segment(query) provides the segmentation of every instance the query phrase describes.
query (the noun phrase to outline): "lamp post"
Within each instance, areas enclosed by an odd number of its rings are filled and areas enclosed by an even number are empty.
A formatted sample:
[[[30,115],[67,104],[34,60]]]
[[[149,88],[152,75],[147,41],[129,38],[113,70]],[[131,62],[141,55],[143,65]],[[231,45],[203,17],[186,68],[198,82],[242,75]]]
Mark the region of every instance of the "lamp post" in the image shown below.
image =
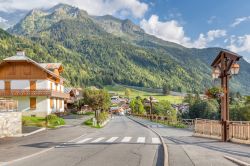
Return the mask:
[[[213,68],[212,76],[214,80],[215,79],[220,78],[221,80],[221,87],[223,91],[224,92],[220,95],[221,101],[221,117],[222,129],[221,127],[222,141],[225,141],[223,142],[229,141],[229,78],[233,75],[235,75],[239,73],[240,66],[236,62],[240,60],[240,56],[232,52],[226,50],[222,50],[215,59],[211,65]]]

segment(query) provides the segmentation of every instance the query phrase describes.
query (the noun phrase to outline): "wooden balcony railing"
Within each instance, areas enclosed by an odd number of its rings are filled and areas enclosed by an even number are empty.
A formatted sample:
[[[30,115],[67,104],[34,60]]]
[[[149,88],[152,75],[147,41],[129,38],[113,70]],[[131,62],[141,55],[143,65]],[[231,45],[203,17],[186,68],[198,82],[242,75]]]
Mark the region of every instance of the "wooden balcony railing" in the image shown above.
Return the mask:
[[[50,90],[44,89],[31,90],[29,89],[13,89],[9,90],[0,90],[0,96],[3,97],[20,96],[47,96],[52,97],[65,98],[69,98],[69,94],[66,94],[62,92]]]

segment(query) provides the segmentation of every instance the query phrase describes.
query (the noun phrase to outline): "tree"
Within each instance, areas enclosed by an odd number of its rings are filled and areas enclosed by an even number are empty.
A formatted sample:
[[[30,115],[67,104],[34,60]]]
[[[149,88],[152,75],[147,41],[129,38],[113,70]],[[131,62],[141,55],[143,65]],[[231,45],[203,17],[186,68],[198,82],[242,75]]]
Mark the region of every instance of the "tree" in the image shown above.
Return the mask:
[[[219,119],[219,105],[217,101],[218,100],[212,99],[208,99],[210,100],[196,100],[191,106],[190,104],[189,113],[188,111],[189,118],[193,119],[197,118],[212,119]]]
[[[142,102],[141,98],[134,98],[136,99],[132,99],[130,103],[130,107],[133,113],[141,114],[145,114],[146,112],[144,108],[144,106]]]
[[[97,112],[98,110],[103,111],[107,111],[109,109],[111,102],[110,96],[106,90],[97,90],[85,89],[83,93],[83,98],[84,104],[86,104],[90,106],[95,112],[95,116],[97,119],[98,121],[98,114]]]
[[[131,94],[131,90],[127,88],[125,90],[125,95],[126,97],[127,95],[128,99]]]
[[[165,95],[169,95],[170,93],[170,86],[166,84],[164,84],[162,89],[163,91],[164,96]]]
[[[166,116],[169,118],[167,119],[176,120],[177,117],[176,110],[172,107],[170,102],[162,100],[162,101],[159,102],[154,104],[153,111],[153,113],[161,116]]]

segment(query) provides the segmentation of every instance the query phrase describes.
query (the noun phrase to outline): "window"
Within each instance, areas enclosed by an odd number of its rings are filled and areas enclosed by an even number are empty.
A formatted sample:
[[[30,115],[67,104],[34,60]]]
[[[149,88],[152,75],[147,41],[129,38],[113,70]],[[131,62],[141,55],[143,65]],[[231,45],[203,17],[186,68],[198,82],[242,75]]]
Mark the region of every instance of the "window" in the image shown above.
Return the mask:
[[[32,98],[34,97],[30,98],[30,109],[36,109],[36,98]]]
[[[50,102],[50,108],[53,109],[54,107],[54,101],[51,97]]]

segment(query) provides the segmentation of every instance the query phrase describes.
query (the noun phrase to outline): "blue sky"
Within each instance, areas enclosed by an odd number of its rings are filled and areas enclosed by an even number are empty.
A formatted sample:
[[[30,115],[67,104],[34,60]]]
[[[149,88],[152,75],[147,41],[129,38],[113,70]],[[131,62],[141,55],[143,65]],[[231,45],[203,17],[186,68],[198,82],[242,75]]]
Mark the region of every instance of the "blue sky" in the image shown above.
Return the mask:
[[[223,47],[242,55],[250,62],[250,0],[189,0],[6,0],[2,1],[0,0],[0,12],[13,12],[17,10],[30,10],[34,8],[48,8],[59,3],[66,3],[80,8],[85,10],[92,15],[101,15],[110,14],[123,19],[128,18],[140,26],[148,33],[156,36],[165,40],[170,41],[189,47],[201,48],[210,47]],[[0,22],[6,21],[6,18],[0,18]]]

